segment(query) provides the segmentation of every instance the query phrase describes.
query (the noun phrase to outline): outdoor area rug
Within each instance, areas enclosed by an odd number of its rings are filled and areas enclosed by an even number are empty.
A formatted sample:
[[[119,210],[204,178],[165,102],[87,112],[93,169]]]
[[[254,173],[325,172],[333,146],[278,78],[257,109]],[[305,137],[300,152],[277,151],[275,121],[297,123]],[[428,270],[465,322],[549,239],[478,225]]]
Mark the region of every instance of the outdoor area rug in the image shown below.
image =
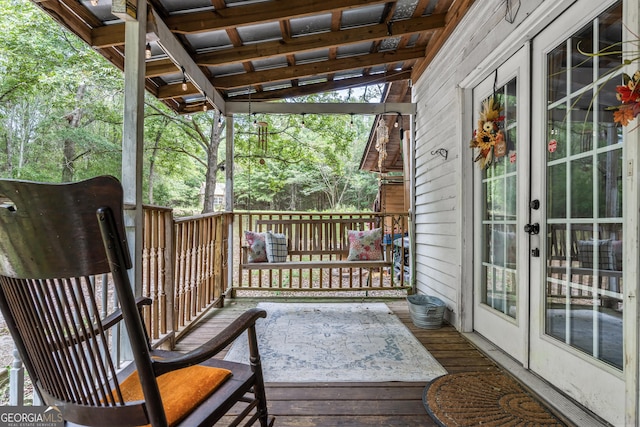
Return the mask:
[[[260,353],[266,382],[385,382],[390,381],[427,382],[447,372],[384,303],[259,303],[258,307],[267,310],[267,318],[258,320],[256,326]],[[246,336],[239,336],[224,359],[246,363],[248,359],[248,346]]]
[[[441,426],[539,426],[564,426],[566,425],[548,411],[540,402],[527,392],[514,380],[506,375],[499,372],[469,372],[467,373],[449,374],[436,379],[426,387],[423,396],[423,402],[428,413]]]

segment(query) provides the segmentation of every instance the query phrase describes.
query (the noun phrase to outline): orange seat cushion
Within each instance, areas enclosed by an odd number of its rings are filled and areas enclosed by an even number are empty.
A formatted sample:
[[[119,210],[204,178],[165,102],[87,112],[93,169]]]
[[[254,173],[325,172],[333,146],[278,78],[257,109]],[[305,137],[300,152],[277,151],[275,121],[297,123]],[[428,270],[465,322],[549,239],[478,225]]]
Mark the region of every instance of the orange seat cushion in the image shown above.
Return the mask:
[[[174,425],[187,415],[210,395],[225,381],[233,374],[226,369],[196,365],[167,373],[157,378],[159,388],[168,423]],[[137,371],[127,377],[121,384],[123,399],[127,402],[145,400]]]

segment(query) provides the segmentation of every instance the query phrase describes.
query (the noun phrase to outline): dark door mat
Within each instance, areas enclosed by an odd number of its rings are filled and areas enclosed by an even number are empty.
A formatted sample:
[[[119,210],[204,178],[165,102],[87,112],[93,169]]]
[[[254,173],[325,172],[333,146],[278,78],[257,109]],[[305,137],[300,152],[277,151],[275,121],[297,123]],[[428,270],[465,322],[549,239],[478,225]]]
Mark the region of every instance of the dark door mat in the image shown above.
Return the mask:
[[[469,372],[444,375],[429,383],[423,392],[423,402],[428,413],[439,425],[447,427],[457,426],[567,426],[556,417],[535,398],[521,387],[515,380],[499,372]]]

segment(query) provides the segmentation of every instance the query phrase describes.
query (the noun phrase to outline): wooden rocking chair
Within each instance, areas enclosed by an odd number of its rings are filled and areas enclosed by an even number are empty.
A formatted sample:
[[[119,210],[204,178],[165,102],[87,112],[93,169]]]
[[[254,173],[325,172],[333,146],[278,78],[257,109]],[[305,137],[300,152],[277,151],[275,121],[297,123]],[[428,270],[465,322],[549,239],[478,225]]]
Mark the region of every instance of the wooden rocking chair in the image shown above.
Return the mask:
[[[35,387],[45,404],[58,409],[67,423],[101,426],[170,425],[197,426],[214,424],[222,418],[234,418],[230,426],[245,420],[247,426],[258,421],[264,427],[274,422],[268,417],[262,371],[255,333],[255,321],[267,314],[261,309],[248,310],[223,331],[201,347],[186,354],[151,349],[140,311],[149,299],[135,298],[127,273],[131,264],[124,231],[122,186],[115,178],[106,176],[69,184],[47,184],[0,179],[0,308]],[[211,358],[247,330],[251,355],[246,365]],[[111,275],[117,301],[107,316],[99,316],[103,302],[96,298],[93,278],[107,273]],[[119,344],[112,339],[121,335],[128,337],[133,362],[122,369],[112,350]],[[123,320],[126,333],[115,334]],[[234,406],[233,417],[224,415]]]

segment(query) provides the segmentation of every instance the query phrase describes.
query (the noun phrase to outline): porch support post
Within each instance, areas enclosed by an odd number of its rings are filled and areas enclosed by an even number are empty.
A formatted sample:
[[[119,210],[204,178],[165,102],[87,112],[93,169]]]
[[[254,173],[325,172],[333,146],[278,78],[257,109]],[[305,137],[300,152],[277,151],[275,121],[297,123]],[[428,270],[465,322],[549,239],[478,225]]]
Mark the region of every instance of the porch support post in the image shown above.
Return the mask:
[[[410,202],[408,215],[409,217],[409,238],[410,246],[409,250],[410,258],[410,276],[411,294],[417,293],[416,266],[416,217],[416,198],[415,194],[416,182],[415,166],[416,162],[416,128],[415,123],[416,119],[415,114],[410,114],[410,126],[408,142],[409,149],[407,154],[409,161],[405,169],[409,175],[409,196]]]
[[[124,77],[125,84],[122,153],[122,182],[124,191],[125,217],[125,224],[129,248],[132,258],[133,268],[128,272],[136,295],[141,295],[142,271],[142,183],[143,161],[144,123],[144,102],[145,60],[144,55],[146,39],[147,7],[146,0],[138,0],[137,5],[137,20],[129,19],[125,21],[125,44]]]
[[[228,259],[232,261],[234,253],[233,235],[235,218],[234,211],[234,195],[233,191],[234,183],[233,177],[234,165],[234,118],[232,114],[226,117],[226,145],[225,168],[225,175],[226,179],[225,186],[225,211],[231,213],[231,220],[228,227]],[[233,279],[234,277],[233,263],[229,261],[227,270],[228,278],[228,286],[227,293],[233,289],[234,285]]]

